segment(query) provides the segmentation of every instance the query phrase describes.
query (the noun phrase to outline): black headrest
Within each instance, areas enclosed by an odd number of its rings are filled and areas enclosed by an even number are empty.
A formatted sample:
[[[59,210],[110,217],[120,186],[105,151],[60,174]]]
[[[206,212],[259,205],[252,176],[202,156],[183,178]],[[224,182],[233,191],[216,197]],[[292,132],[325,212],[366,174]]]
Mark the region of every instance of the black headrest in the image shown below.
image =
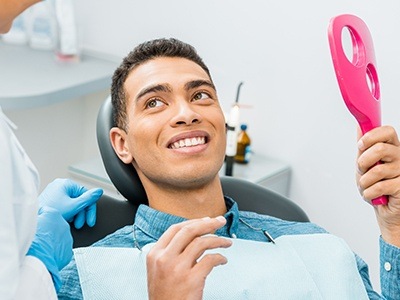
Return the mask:
[[[103,104],[100,109],[97,119],[96,133],[100,151],[104,166],[112,182],[119,192],[127,199],[135,204],[147,204],[147,196],[135,169],[131,164],[128,165],[122,162],[116,154],[111,144],[109,136],[110,129],[115,126],[113,122],[113,109],[110,95]]]

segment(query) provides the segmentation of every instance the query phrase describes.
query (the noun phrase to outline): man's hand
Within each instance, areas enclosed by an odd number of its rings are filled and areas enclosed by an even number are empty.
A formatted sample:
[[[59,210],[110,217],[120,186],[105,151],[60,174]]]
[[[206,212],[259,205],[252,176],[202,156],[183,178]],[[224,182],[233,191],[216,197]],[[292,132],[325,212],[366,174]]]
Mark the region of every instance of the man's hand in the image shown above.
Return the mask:
[[[389,126],[384,126],[373,129],[359,139],[358,145],[357,172],[356,176],[360,193],[367,202],[371,203],[371,200],[383,195],[387,195],[389,200],[388,205],[378,205],[374,207],[383,239],[387,242],[396,246],[400,247],[400,143],[395,130]],[[375,163],[382,162],[379,164]]]
[[[215,230],[223,226],[226,222],[225,218],[221,217],[216,218],[207,218],[191,220],[174,225],[169,228],[150,251],[147,256],[147,274],[149,299],[155,300],[186,299],[184,300],[198,299],[202,299],[206,278],[214,267],[227,263],[226,258],[220,254],[207,254],[202,256],[207,249],[224,248],[231,246],[232,242],[227,239],[213,235],[205,235],[215,232]]]

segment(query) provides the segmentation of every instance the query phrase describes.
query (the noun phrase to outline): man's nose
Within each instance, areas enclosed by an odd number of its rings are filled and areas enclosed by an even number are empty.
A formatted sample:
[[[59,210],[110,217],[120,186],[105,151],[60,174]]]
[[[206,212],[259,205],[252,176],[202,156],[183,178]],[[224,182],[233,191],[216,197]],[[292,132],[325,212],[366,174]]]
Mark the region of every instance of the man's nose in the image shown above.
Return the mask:
[[[173,126],[184,125],[188,125],[198,123],[202,122],[201,121],[201,115],[195,110],[194,105],[189,102],[185,100],[186,101],[177,101],[175,104],[175,108],[174,115],[171,120],[171,125]]]

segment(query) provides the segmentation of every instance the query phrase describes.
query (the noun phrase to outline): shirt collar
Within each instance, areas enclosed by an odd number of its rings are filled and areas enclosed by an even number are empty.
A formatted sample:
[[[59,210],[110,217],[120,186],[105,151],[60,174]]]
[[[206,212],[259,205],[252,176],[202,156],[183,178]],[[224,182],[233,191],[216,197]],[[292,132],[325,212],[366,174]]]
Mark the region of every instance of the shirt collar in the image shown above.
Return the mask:
[[[156,242],[161,236],[171,225],[185,221],[186,219],[184,218],[161,212],[146,205],[140,205],[135,216],[134,231],[134,237],[137,248],[141,248],[148,243]],[[222,236],[234,237],[237,233],[239,218],[239,212],[237,204],[234,200],[226,196],[224,196],[225,202],[227,208],[227,212],[224,216],[228,222],[224,226],[216,231],[216,234]]]

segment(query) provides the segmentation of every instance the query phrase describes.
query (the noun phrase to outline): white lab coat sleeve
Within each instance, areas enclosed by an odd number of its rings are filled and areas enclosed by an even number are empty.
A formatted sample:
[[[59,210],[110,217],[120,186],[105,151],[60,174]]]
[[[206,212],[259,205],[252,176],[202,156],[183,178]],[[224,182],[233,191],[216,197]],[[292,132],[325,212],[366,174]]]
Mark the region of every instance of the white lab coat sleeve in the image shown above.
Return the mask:
[[[20,279],[19,284],[16,291],[15,300],[30,300],[47,299],[51,300],[53,299],[57,299],[57,297],[52,279],[50,274],[44,264],[40,260],[35,257],[31,256],[26,256],[23,264],[20,269]]]
[[[15,207],[13,199],[13,184],[12,180],[13,175],[11,158],[12,160],[12,148],[10,140],[10,129],[7,124],[0,111],[0,184],[0,267],[0,298],[5,299],[12,299],[15,294],[19,280],[20,254],[18,245],[17,232],[17,225],[15,221],[15,215],[14,211]]]
[[[37,195],[39,180],[37,171],[15,136],[10,122],[2,112],[0,107],[0,300],[16,299],[15,294],[23,295],[21,299],[30,299],[26,295],[35,295],[34,299],[49,299],[50,288],[55,292],[53,283],[50,275],[43,264],[35,258],[26,256],[36,230],[37,214],[38,205],[37,200]]]

